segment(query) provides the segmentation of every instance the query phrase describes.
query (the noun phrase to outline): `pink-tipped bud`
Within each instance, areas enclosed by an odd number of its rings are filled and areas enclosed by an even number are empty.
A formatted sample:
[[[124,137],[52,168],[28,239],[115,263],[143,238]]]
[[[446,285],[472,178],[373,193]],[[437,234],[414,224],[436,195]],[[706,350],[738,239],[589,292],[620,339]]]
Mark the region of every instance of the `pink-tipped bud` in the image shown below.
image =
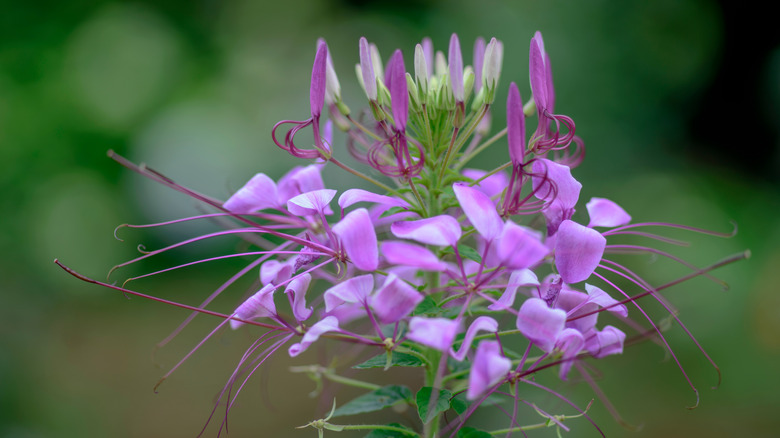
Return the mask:
[[[465,98],[463,75],[463,67],[462,54],[458,38],[456,34],[453,34],[450,41],[448,57],[449,75],[452,92],[456,102],[463,102]]]

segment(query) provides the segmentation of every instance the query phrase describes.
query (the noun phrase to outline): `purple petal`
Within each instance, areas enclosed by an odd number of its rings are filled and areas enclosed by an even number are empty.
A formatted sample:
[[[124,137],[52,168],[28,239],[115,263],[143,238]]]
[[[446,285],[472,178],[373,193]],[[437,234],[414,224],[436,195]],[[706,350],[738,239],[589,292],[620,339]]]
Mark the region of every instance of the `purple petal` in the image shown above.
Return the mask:
[[[455,360],[462,361],[466,356],[476,335],[480,331],[497,332],[499,327],[498,322],[494,319],[488,316],[481,316],[476,318],[468,328],[462,343],[458,351],[456,352],[452,349],[450,350],[450,354]]]
[[[293,214],[300,216],[327,214],[326,209],[329,209],[329,204],[337,192],[331,189],[321,189],[303,193],[292,198],[287,201],[287,209]]]
[[[424,298],[417,290],[401,279],[394,274],[390,274],[385,281],[383,285],[369,301],[371,307],[381,323],[384,324],[395,323],[410,314],[414,309]]]
[[[362,207],[351,212],[347,215],[339,222],[332,227],[333,231],[340,239],[342,245],[351,261],[360,269],[367,271],[371,271],[376,270],[378,263],[378,253],[376,233],[369,214],[367,210]]]
[[[512,269],[523,269],[535,266],[546,257],[550,250],[541,240],[536,231],[517,225],[508,220],[504,225],[500,237],[497,242],[497,254],[502,264]]]
[[[456,102],[463,102],[465,93],[464,89],[463,74],[463,68],[462,53],[457,35],[453,33],[450,40],[448,58],[450,82],[454,98],[455,98]]]
[[[361,37],[359,41],[359,47],[360,63],[365,90],[368,98],[372,101],[377,101],[377,91],[376,78],[371,57],[371,51],[368,42],[365,37]]]
[[[628,317],[628,312],[627,307],[623,304],[614,305],[619,302],[614,299],[606,292],[595,286],[585,283],[585,289],[589,296],[588,300],[604,308],[609,308],[606,310],[622,317]]]
[[[586,339],[585,348],[596,358],[600,358],[614,354],[622,354],[626,334],[619,329],[612,326],[607,326],[601,331],[594,331],[588,335],[592,335]]]
[[[396,129],[401,132],[405,132],[408,118],[409,106],[409,96],[406,79],[406,72],[402,54],[400,50],[396,50],[392,56],[389,62],[391,66],[390,71],[391,80],[388,86],[390,90],[391,98],[392,112]]]
[[[292,292],[293,296],[291,303],[293,314],[296,320],[300,322],[307,320],[312,315],[313,311],[312,309],[306,307],[305,295],[309,287],[311,280],[311,275],[307,273],[298,276],[288,283],[288,284],[284,292],[289,296]]]
[[[504,379],[511,369],[511,360],[505,357],[501,353],[501,348],[498,341],[488,340],[479,343],[470,372],[467,394],[467,400],[474,400],[480,397],[484,392]]]
[[[631,220],[631,216],[622,208],[612,201],[604,198],[599,198],[593,197],[586,205],[590,219],[589,227],[615,227],[628,224]]]
[[[529,298],[524,302],[519,311],[516,322],[517,328],[524,336],[537,345],[541,349],[546,352],[551,352],[558,336],[564,329],[566,318],[566,312],[560,309],[553,309],[549,308],[544,300],[537,298]]]
[[[288,200],[300,194],[316,190],[320,190],[325,188],[321,175],[321,166],[314,164],[304,167],[296,167],[286,174],[279,180],[278,187],[278,201],[280,205],[286,204]]]
[[[463,183],[454,183],[453,188],[454,192],[466,216],[482,237],[491,241],[501,233],[503,226],[503,222],[497,212],[494,204],[489,197],[479,190],[471,187]]]
[[[263,173],[258,173],[228,199],[222,206],[227,210],[236,213],[249,213],[268,208],[279,208],[280,204],[277,201],[277,187],[273,180]]]
[[[509,147],[509,152],[512,163],[516,165],[524,162],[526,149],[525,140],[525,117],[523,111],[523,103],[517,86],[513,81],[510,85],[507,101],[507,139]]]
[[[288,352],[291,357],[295,357],[303,352],[324,333],[340,330],[337,317],[332,316],[328,316],[311,326],[304,335],[300,343],[296,343],[290,346]]]
[[[506,309],[513,306],[518,288],[524,286],[539,286],[539,282],[535,273],[529,269],[522,269],[520,270],[516,270],[511,273],[507,287],[501,297],[494,303],[488,306],[488,310],[498,311]]]
[[[555,244],[555,263],[559,273],[565,283],[572,284],[585,280],[591,275],[601,260],[606,244],[606,239],[598,232],[569,220],[564,220],[558,229]]]
[[[409,330],[406,336],[411,340],[443,352],[448,351],[452,346],[455,336],[460,330],[460,322],[445,318],[434,318],[412,317],[409,323]]]
[[[328,49],[327,45],[324,41],[318,45],[314,62],[311,79],[310,96],[311,113],[313,118],[319,118],[324,103],[326,88],[326,77]]]
[[[329,311],[322,313],[321,317],[333,316],[336,317],[340,325],[344,325],[350,322],[368,316],[365,307],[362,303],[345,303],[340,305]]]
[[[395,265],[412,266],[428,271],[443,271],[447,269],[447,264],[439,260],[434,253],[426,248],[411,243],[396,241],[384,241],[381,246],[381,251],[387,262]]]
[[[369,202],[387,206],[388,208],[395,207],[408,208],[410,207],[409,203],[404,200],[394,197],[384,195],[380,195],[375,193],[360,189],[348,189],[339,198],[338,203],[342,210],[347,208],[350,206],[359,202]]]
[[[545,63],[546,56],[541,33],[537,31],[531,41],[530,46],[529,59],[530,81],[533,98],[541,115],[547,107],[548,102],[547,95],[548,88],[547,81],[547,75]]]
[[[277,285],[290,279],[294,271],[294,261],[292,259],[284,262],[280,262],[277,260],[270,260],[265,262],[261,265],[260,274],[261,283],[264,285],[272,284]]]
[[[509,179],[506,173],[502,172],[498,172],[487,177],[474,186],[491,198],[497,197],[508,185]],[[477,169],[464,169],[462,172],[463,176],[476,181],[483,177],[487,172]]]
[[[532,166],[532,170],[535,175],[532,179],[532,184],[536,197],[550,203],[554,203],[558,204],[563,208],[573,208],[577,203],[582,186],[571,174],[571,169],[567,166],[544,158],[535,160]]]
[[[567,376],[571,368],[574,363],[574,359],[578,353],[582,350],[585,344],[584,338],[578,330],[568,328],[563,330],[559,336],[555,346],[555,350],[562,352],[562,360],[559,371],[559,377],[563,380],[567,380]]]
[[[553,235],[557,230],[561,222],[571,218],[574,212],[574,207],[577,203],[582,185],[571,176],[571,171],[569,167],[546,159],[537,159],[532,166],[533,173],[532,182],[536,197],[545,201],[546,205],[543,213],[547,220],[548,235]]]
[[[588,302],[588,295],[564,286],[560,291],[557,297],[555,307],[565,311],[567,314],[567,318],[571,318],[597,310],[599,306]],[[598,313],[593,314],[567,322],[565,327],[575,329],[582,333],[586,333],[596,325],[598,318]]]
[[[234,313],[235,316],[244,320],[249,320],[254,318],[276,316],[276,310],[273,298],[273,293],[277,287],[269,284],[265,286],[237,307]],[[231,329],[236,329],[245,323],[231,319],[230,323]]]
[[[412,239],[421,243],[439,246],[455,246],[461,235],[461,229],[459,224],[455,218],[447,215],[442,215],[429,218],[411,221],[406,221],[396,222],[391,225],[391,231],[396,237]]]
[[[474,48],[473,61],[473,66],[475,75],[474,92],[478,93],[482,85],[482,75],[484,60],[486,45],[484,38],[478,37],[475,42]]]
[[[374,283],[373,276],[369,274],[357,276],[335,285],[324,292],[324,299],[326,308],[326,312],[331,312],[331,310],[345,303],[365,303],[369,294],[373,291]]]

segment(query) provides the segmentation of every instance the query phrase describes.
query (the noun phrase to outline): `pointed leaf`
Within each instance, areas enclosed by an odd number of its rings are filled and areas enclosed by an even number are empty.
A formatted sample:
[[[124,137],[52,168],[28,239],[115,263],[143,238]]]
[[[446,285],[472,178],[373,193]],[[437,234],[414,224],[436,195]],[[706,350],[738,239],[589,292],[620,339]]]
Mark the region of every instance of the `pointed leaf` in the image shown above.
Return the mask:
[[[390,363],[390,367],[420,367],[425,365],[424,362],[415,356],[409,354],[397,352],[392,352]],[[387,353],[382,353],[373,357],[362,363],[351,367],[354,369],[385,368],[387,365]]]
[[[403,432],[392,430],[375,429],[363,438],[395,438],[416,437],[420,437],[417,433],[411,430],[407,432]],[[387,426],[399,427],[397,428],[407,429],[406,427],[398,423],[391,423]]]
[[[390,385],[378,389],[369,393],[356,398],[335,410],[332,416],[333,417],[378,411],[402,401],[410,400],[412,396],[412,392],[408,387],[400,385]]]
[[[424,424],[430,421],[439,414],[449,409],[450,407],[450,400],[452,397],[452,393],[446,389],[438,390],[438,394],[432,395],[433,388],[429,387],[422,387],[416,395],[416,400],[419,417],[420,417]],[[433,396],[436,400],[431,400]]]

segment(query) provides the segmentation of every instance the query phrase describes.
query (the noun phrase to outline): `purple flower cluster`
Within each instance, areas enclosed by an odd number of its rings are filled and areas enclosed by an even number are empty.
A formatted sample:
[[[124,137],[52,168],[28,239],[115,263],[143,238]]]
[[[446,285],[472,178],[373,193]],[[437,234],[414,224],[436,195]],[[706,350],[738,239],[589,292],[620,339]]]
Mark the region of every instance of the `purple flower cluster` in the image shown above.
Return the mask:
[[[526,402],[550,425],[565,429],[567,416],[548,414],[525,400],[518,386],[540,387],[587,417],[585,410],[532,378],[538,372],[555,366],[564,381],[575,371],[601,395],[583,362],[623,353],[628,331],[634,340],[653,336],[678,361],[659,327],[636,300],[651,294],[684,329],[672,305],[660,294],[660,290],[718,267],[698,268],[654,247],[612,243],[614,236],[631,233],[652,241],[675,242],[644,229],[661,226],[704,232],[693,228],[661,223],[631,223],[631,216],[613,201],[595,197],[586,203],[587,226],[574,219],[582,186],[571,173],[583,160],[585,149],[570,117],[554,113],[555,94],[550,60],[538,31],[531,40],[529,59],[532,98],[524,102],[514,81],[508,87],[506,126],[491,137],[491,108],[498,92],[504,45],[499,40],[476,40],[472,65],[464,65],[459,38],[452,34],[446,57],[427,38],[415,47],[413,72],[406,71],[402,51],[396,50],[384,66],[377,47],[361,37],[356,72],[369,104],[355,116],[344,102],[326,42],[318,41],[310,85],[310,119],[282,121],[273,128],[272,139],[283,151],[315,162],[293,169],[277,181],[259,172],[223,203],[192,192],[155,173],[115,157],[121,163],[211,206],[217,212],[163,224],[208,218],[229,218],[235,226],[142,255],[122,266],[195,241],[227,235],[241,236],[256,247],[255,251],[211,257],[166,270],[229,257],[248,257],[252,261],[193,311],[220,315],[206,308],[215,297],[244,275],[260,274],[257,286],[229,313],[221,315],[232,329],[250,324],[264,329],[242,358],[219,399],[226,398],[228,411],[249,377],[273,354],[285,346],[290,357],[297,357],[326,338],[365,346],[367,356],[386,357],[386,367],[399,366],[399,355],[423,369],[427,397],[401,398],[420,410],[421,425],[362,427],[424,437],[454,435],[489,396],[503,396],[514,402],[505,434],[533,428],[519,406]],[[609,258],[611,253],[648,253],[668,258],[691,268],[692,274],[662,286],[652,286],[633,271]],[[334,165],[374,185],[375,191],[354,188],[339,193],[324,184],[320,170]],[[468,161],[505,136],[510,160],[489,171],[465,168]],[[347,151],[364,169],[349,167],[333,146],[334,126],[347,137]],[[315,143],[309,148],[296,144],[297,133],[311,126]],[[330,423],[330,417],[309,424],[321,430],[360,429]],[[439,403],[432,388],[445,395],[445,408],[428,415]],[[440,414],[450,407],[458,413],[445,424]],[[527,137],[526,120],[536,116],[536,129]],[[604,311],[612,324],[597,321]],[[330,117],[322,122],[324,108]]]

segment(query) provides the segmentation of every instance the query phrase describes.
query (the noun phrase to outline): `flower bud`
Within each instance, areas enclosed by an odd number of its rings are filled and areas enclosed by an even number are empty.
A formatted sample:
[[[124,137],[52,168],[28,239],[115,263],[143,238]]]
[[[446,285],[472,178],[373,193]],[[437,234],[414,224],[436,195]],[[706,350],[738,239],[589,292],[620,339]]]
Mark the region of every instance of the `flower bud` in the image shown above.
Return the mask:
[[[420,92],[424,95],[427,95],[428,89],[428,77],[429,79],[428,67],[423,48],[419,43],[415,48],[414,61],[415,78],[419,87]]]

